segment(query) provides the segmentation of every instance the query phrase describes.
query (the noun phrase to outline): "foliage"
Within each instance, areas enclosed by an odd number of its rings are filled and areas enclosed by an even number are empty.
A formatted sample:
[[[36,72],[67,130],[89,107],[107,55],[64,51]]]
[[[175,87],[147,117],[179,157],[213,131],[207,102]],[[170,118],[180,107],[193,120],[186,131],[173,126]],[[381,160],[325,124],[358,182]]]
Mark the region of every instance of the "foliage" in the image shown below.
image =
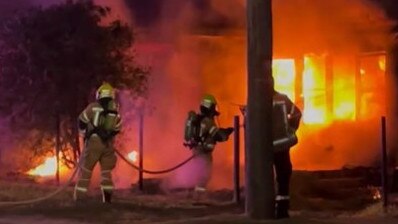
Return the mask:
[[[89,101],[95,90],[103,81],[107,81],[120,89],[129,91],[135,97],[145,95],[149,71],[135,63],[133,51],[134,37],[132,28],[118,20],[105,24],[104,20],[111,12],[110,8],[96,5],[91,1],[66,2],[46,8],[33,8],[6,20],[0,27],[0,93],[2,97],[0,104],[0,113],[10,118],[11,127],[23,138],[33,129],[38,130],[42,136],[55,138],[56,132],[56,123],[58,114],[61,120],[62,136],[61,140],[65,150],[69,147],[78,148],[76,122],[77,116]],[[38,137],[37,142],[42,140]]]

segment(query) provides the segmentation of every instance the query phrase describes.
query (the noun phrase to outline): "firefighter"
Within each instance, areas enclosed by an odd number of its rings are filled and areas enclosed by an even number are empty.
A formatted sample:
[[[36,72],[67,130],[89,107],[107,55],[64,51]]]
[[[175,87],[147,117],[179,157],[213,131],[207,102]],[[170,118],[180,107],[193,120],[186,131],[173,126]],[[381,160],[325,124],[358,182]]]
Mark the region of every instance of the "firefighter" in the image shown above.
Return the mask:
[[[298,107],[285,95],[274,90],[273,101],[274,108],[273,119],[274,122],[273,127],[274,142],[273,140],[274,150],[274,165],[277,185],[276,206],[276,218],[288,218],[289,216],[288,209],[289,211],[289,189],[290,179],[292,172],[292,164],[290,158],[290,148],[296,144],[297,144],[297,138],[295,133],[298,128],[302,114]],[[278,131],[276,129],[279,127],[284,127],[284,136],[277,136]],[[276,105],[281,105],[282,110],[276,110]],[[283,119],[278,119],[278,114],[274,114],[279,113]]]
[[[103,83],[98,89],[96,93],[96,101],[89,104],[80,114],[78,120],[78,125],[80,133],[84,134],[84,147],[82,161],[80,164],[80,176],[75,186],[74,195],[74,200],[77,201],[82,199],[88,190],[89,184],[94,166],[99,162],[101,170],[101,183],[102,201],[105,203],[110,203],[113,189],[113,184],[111,172],[115,167],[116,163],[116,158],[113,147],[113,142],[114,136],[120,132],[121,128],[121,118],[119,114],[119,110],[115,98],[115,91],[109,83]]]
[[[194,155],[196,155],[195,159],[196,163],[203,165],[202,173],[199,174],[200,176],[198,181],[194,189],[194,193],[198,196],[205,192],[208,183],[211,177],[212,165],[213,161],[212,154],[218,141],[219,142],[223,142],[228,140],[229,136],[233,131],[233,127],[225,128],[219,128],[215,121],[215,117],[221,115],[217,110],[217,102],[214,96],[208,94],[203,97],[200,106],[200,113],[195,117],[198,128],[197,127],[197,132],[193,131],[190,134],[190,129],[186,129],[185,136],[185,145],[191,147]],[[193,122],[188,122],[187,127],[191,127]],[[195,115],[195,112],[190,111],[189,115]],[[188,143],[186,142],[190,139],[195,139]]]

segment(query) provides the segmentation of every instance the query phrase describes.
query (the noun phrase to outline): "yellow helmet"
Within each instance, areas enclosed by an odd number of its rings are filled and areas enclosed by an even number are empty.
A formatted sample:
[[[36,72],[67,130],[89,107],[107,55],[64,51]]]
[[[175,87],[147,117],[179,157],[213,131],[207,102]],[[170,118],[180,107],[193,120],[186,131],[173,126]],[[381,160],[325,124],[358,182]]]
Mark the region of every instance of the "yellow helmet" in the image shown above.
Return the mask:
[[[217,106],[217,102],[214,96],[209,94],[207,94],[202,98],[201,105],[202,106],[209,109],[213,107],[215,108]]]
[[[109,83],[105,82],[97,89],[96,96],[97,101],[98,99],[107,98],[107,97],[110,98],[114,99],[115,97],[115,91],[114,89]]]

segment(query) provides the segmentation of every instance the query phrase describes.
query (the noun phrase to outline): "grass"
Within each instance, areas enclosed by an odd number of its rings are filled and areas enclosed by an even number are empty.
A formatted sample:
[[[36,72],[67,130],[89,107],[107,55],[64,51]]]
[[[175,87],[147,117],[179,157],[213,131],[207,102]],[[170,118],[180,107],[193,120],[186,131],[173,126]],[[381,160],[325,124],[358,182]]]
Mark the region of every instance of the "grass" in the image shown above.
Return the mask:
[[[189,223],[249,223],[304,223],[314,224],[323,223],[343,223],[335,220],[337,216],[343,221],[347,219],[353,219],[366,220],[358,223],[367,223],[366,219],[370,217],[383,220],[378,223],[388,223],[384,218],[395,218],[398,214],[397,207],[390,207],[389,216],[381,216],[380,204],[368,200],[370,192],[334,192],[334,185],[326,184],[308,173],[296,172],[292,179],[292,200],[293,218],[288,221],[256,221],[250,220],[243,216],[244,208],[231,203],[227,194],[232,194],[222,190],[217,198],[217,192],[212,192],[211,197],[205,200],[209,206],[197,206],[192,199],[188,199],[184,193],[168,195],[146,195],[134,194],[129,190],[120,190],[115,193],[115,203],[111,205],[104,205],[100,203],[100,191],[94,190],[90,195],[90,199],[82,205],[75,205],[72,200],[72,187],[47,201],[26,206],[10,207],[0,207],[1,212],[0,223],[2,222],[2,217],[18,217],[18,223],[24,223],[23,218],[31,220],[35,216],[39,220],[48,219],[53,221],[46,223],[57,223],[53,220],[66,223],[82,222],[87,223]],[[0,181],[0,201],[15,201],[36,198],[54,191],[57,187],[53,185],[36,184],[32,182],[18,182]],[[345,184],[348,189],[354,186],[348,180]],[[349,198],[340,196],[349,193]],[[36,223],[45,223],[43,220]]]

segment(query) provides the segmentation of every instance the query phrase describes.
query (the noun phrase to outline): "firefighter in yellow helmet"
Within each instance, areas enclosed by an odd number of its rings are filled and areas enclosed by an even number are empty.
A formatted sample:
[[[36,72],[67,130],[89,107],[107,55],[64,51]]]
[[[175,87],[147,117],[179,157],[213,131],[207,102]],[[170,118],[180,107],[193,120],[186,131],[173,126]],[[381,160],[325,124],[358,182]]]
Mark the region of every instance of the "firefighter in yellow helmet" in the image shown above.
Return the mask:
[[[221,115],[217,110],[217,102],[214,96],[208,94],[203,97],[200,106],[200,113],[196,114],[193,110],[188,113],[188,118],[186,122],[185,130],[184,145],[192,149],[194,154],[196,155],[195,159],[196,163],[203,164],[204,165],[197,183],[194,189],[197,195],[206,191],[206,188],[211,176],[212,164],[212,154],[217,142],[222,142],[227,141],[229,136],[233,132],[233,127],[225,128],[218,128],[214,117]]]
[[[80,175],[75,187],[74,194],[74,200],[77,201],[83,197],[88,190],[89,184],[94,166],[99,162],[101,169],[101,183],[102,199],[104,203],[110,203],[113,189],[113,185],[111,173],[116,164],[116,158],[113,147],[113,142],[114,136],[120,132],[121,128],[121,118],[119,112],[118,106],[115,100],[115,91],[109,83],[103,83],[98,89],[96,93],[96,101],[89,104],[80,114],[78,120],[78,124],[80,133],[84,134],[84,142],[85,144],[83,152],[82,163],[80,163]]]

